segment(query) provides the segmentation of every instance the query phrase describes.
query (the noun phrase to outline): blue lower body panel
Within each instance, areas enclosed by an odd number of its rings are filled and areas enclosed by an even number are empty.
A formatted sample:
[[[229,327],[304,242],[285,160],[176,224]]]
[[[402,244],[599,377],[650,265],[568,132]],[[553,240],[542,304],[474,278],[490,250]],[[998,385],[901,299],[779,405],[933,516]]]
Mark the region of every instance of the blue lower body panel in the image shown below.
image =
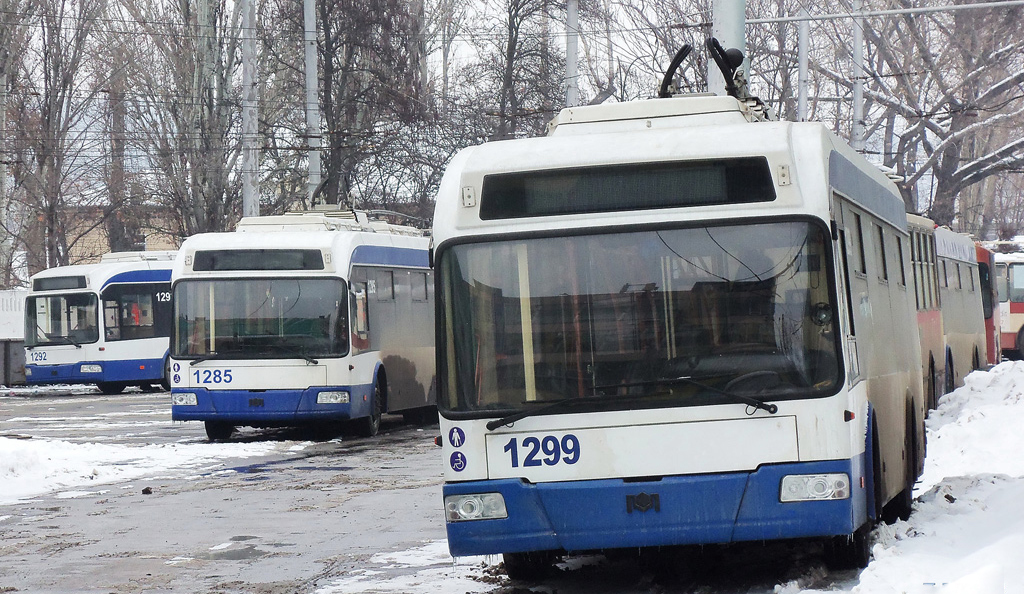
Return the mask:
[[[507,519],[447,522],[450,552],[455,556],[551,550],[580,551],[622,548],[724,543],[850,534],[867,519],[864,489],[854,488],[849,499],[784,503],[778,500],[783,475],[846,472],[854,485],[859,485],[862,459],[848,460],[770,465],[751,472],[665,477],[660,480],[629,482],[617,479],[532,484],[516,479],[451,483],[444,485],[444,495],[499,492],[503,495],[508,513]]]
[[[331,420],[346,420],[370,416],[373,393],[373,384],[350,386],[317,386],[304,389],[254,390],[209,390],[205,388],[172,388],[172,394],[189,393],[196,395],[197,405],[172,405],[172,420],[182,421],[193,420],[226,422],[236,425],[288,425]],[[319,392],[346,391],[350,394],[350,403],[338,404],[317,404],[317,397]]]
[[[49,365],[26,364],[26,383],[35,385],[52,384],[72,384],[108,382],[115,383],[156,383],[164,380],[164,359],[155,359],[126,360],[112,361],[82,361],[69,364]],[[99,365],[103,372],[95,373],[83,373],[80,368],[84,365]]]

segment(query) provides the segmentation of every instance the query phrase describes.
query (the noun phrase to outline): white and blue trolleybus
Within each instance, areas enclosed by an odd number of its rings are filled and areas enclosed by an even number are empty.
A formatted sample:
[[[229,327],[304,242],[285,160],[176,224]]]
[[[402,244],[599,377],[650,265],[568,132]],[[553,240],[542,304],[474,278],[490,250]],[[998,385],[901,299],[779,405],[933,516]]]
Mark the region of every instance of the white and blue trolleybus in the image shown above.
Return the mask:
[[[147,389],[168,388],[166,369],[171,322],[170,276],[176,251],[145,251],[141,252],[116,252],[103,255],[98,263],[56,267],[33,274],[25,308],[26,380],[28,384],[96,384],[103,393],[116,394],[133,385]]]
[[[184,241],[173,277],[174,332],[171,351],[172,419],[204,421],[209,439],[227,439],[237,426],[269,427],[326,424],[349,420],[364,436],[376,434],[383,412],[398,413],[418,420],[434,410],[433,285],[424,231],[367,219],[364,213],[318,211],[305,213],[243,218],[234,232],[199,234]]]
[[[924,456],[924,403],[906,217],[899,191],[883,173],[820,124],[769,121],[756,101],[705,94],[564,109],[551,121],[547,137],[490,142],[461,151],[448,166],[437,196],[432,253],[438,290],[437,323],[438,403],[445,470],[443,492],[450,552],[455,556],[502,553],[510,577],[533,577],[565,553],[799,538],[825,538],[828,559],[834,566],[865,566],[869,557],[868,534],[876,518],[907,517]]]

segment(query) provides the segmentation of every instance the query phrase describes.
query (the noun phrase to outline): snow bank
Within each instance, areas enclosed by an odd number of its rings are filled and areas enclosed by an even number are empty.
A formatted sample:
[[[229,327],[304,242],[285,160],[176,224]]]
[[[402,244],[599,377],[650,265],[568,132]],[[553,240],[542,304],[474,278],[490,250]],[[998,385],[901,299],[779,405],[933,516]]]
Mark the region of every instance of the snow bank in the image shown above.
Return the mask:
[[[225,459],[266,455],[278,447],[275,443],[176,444],[136,446],[81,443],[44,439],[18,439],[0,436],[0,505],[10,504],[22,499],[72,488],[65,496],[74,496],[82,486],[92,488],[98,485],[136,479],[153,473],[186,469],[203,469],[218,465]]]

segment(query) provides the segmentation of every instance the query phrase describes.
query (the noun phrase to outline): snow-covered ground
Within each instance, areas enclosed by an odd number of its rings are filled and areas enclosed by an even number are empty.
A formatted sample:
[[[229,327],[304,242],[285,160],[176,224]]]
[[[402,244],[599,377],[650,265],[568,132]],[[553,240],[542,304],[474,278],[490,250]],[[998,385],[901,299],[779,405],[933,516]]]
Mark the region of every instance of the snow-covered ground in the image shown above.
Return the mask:
[[[791,594],[844,591],[875,594],[998,594],[1024,592],[1024,362],[1006,362],[987,372],[971,373],[965,386],[944,397],[928,420],[928,456],[911,519],[875,530],[874,560],[856,579],[838,581],[826,590],[808,589],[810,583],[821,585],[820,574],[776,585],[776,594]],[[73,443],[52,439],[0,437],[0,506],[22,498],[52,493],[68,497],[117,487],[113,485],[138,478],[170,474],[180,476],[212,468],[225,459],[268,454],[277,449],[304,446],[279,443],[191,443],[125,446]],[[501,581],[497,557],[450,558],[445,541],[429,541],[409,550],[378,554],[361,570],[319,587],[318,594],[341,594],[358,592],[455,594],[493,591]]]

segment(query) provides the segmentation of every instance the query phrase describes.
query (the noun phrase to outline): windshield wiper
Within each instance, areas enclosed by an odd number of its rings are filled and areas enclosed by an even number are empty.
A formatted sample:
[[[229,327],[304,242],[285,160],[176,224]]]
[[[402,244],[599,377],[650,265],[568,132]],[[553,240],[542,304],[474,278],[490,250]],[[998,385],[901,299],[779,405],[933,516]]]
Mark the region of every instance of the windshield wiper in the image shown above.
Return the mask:
[[[584,403],[615,401],[634,397],[612,396],[578,396],[556,401],[531,409],[524,409],[495,420],[490,421],[484,426],[489,430],[493,430],[501,426],[510,425],[519,420],[554,409],[571,406]]]
[[[278,347],[274,347],[283,351],[297,356],[300,358],[304,359],[307,363],[315,365],[318,364],[318,360],[293,348],[276,346]]]
[[[764,402],[750,396],[719,389],[695,380],[688,376],[681,376],[677,377],[643,381],[602,386],[595,386],[594,390],[629,387],[668,385],[681,383],[691,385],[721,395],[725,396],[758,409],[764,410],[770,414],[776,414],[778,410],[777,405]]]
[[[190,361],[190,366],[193,366],[201,362],[212,359],[217,358],[219,355],[215,352],[205,354],[197,356]]]
[[[82,344],[77,341],[69,336],[58,336],[54,339],[58,339],[62,342],[58,342],[58,344],[71,344],[78,348],[82,348]]]

